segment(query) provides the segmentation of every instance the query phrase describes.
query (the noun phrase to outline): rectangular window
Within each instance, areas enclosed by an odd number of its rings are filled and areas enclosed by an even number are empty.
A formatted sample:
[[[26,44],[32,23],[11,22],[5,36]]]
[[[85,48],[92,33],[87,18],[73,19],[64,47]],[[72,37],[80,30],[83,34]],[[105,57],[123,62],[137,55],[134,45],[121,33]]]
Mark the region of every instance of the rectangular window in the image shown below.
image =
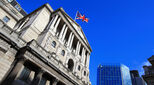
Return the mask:
[[[3,20],[5,23],[9,22],[10,18],[6,16],[4,18],[3,16]]]
[[[21,11],[21,7],[19,5],[15,5],[15,8],[19,11]]]

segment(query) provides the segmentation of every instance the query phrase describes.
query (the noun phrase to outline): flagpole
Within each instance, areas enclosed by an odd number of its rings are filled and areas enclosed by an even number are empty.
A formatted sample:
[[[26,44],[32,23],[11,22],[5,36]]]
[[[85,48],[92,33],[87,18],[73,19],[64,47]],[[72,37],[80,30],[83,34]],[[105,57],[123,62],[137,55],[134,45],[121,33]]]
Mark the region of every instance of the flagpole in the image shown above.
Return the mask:
[[[76,15],[74,21],[76,21],[76,19],[78,11],[77,10]]]

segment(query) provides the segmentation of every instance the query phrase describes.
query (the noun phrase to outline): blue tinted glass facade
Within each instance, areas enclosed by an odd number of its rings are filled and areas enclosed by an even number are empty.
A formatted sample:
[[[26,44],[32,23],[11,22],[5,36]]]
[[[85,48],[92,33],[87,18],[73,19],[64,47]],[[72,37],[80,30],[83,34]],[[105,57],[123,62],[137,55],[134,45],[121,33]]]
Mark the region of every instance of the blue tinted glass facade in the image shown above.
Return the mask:
[[[123,81],[123,85],[132,85],[130,73],[129,68],[124,65],[121,65],[121,69]]]
[[[115,65],[100,65],[97,70],[97,85],[132,85],[131,83],[130,72],[129,74],[129,69],[124,66],[124,65],[117,64]]]

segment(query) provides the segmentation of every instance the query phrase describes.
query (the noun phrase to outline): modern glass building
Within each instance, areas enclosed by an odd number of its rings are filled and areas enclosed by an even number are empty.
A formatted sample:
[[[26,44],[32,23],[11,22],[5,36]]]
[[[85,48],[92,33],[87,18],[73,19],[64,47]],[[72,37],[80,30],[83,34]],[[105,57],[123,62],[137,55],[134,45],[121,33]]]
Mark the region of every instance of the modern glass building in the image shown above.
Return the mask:
[[[99,65],[97,71],[97,85],[132,85],[131,80],[129,68],[122,64],[102,64],[104,65]]]

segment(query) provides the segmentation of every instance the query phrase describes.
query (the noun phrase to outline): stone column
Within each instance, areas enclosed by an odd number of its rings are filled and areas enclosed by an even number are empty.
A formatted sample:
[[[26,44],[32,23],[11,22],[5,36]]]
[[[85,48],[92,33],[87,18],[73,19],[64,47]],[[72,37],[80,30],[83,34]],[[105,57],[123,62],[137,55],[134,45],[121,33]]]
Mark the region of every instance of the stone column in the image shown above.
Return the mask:
[[[77,55],[79,46],[79,42],[78,40],[76,48],[76,52],[75,52]]]
[[[66,29],[66,24],[64,24],[60,33],[59,37],[60,41],[64,33],[65,27]]]
[[[21,20],[20,22],[19,22],[15,25],[13,29],[17,31],[17,30],[22,22]]]
[[[12,70],[6,78],[2,83],[2,85],[11,85],[15,79],[16,79],[18,74],[23,67],[25,65],[23,65],[26,60],[25,58],[20,58],[22,59],[18,59],[16,64]]]
[[[86,53],[86,49],[84,49],[84,52],[83,57],[84,55],[83,60],[83,64],[85,65]]]
[[[53,27],[53,32],[56,32],[58,26],[60,22],[61,18],[58,18],[58,19],[54,28]]]
[[[51,26],[53,22],[55,19],[55,17],[51,18],[53,19],[50,19],[48,24],[47,29],[51,28]]]
[[[82,53],[82,58],[81,58],[83,65],[84,63],[85,51],[84,47],[83,46]]]
[[[68,29],[67,25],[66,28],[62,37],[62,40],[63,42],[66,35]]]
[[[39,85],[40,82],[42,78],[42,76],[45,71],[41,69],[40,69],[38,73],[32,82],[31,85]]]
[[[50,27],[52,30],[54,26],[54,25],[56,22],[58,18],[58,16],[57,14],[54,18],[54,19]]]
[[[67,45],[69,47],[71,39],[73,33],[71,32],[69,36],[69,37]]]
[[[84,63],[86,67],[87,65],[87,61],[88,53],[87,55],[85,51],[85,58]]]
[[[78,51],[77,52],[77,56],[79,54],[81,46],[81,43],[79,43]]]
[[[33,81],[35,74],[34,70],[33,72],[32,70],[29,75],[29,77],[28,81],[31,82]]]
[[[25,18],[27,19],[22,20],[15,25],[13,29],[17,31],[20,31],[22,26],[26,24],[24,23],[27,23],[29,20],[29,18]]]
[[[54,79],[52,84],[50,85],[58,85],[56,84],[60,81],[58,79]]]
[[[89,64],[90,58],[90,54],[88,52],[87,56],[87,60],[86,65],[89,69]]]
[[[48,80],[47,80],[45,85],[50,85],[50,81]]]
[[[73,43],[74,35],[73,33],[70,43],[69,48],[71,49]]]

